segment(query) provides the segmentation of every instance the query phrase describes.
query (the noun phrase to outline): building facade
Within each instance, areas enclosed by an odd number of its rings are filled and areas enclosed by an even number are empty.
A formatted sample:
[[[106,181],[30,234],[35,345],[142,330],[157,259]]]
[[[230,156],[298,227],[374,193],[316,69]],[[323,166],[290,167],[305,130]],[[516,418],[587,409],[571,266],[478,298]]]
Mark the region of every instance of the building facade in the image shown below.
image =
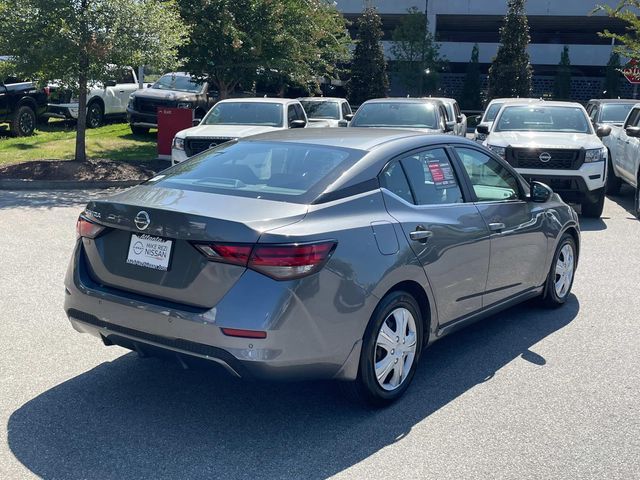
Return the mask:
[[[531,37],[529,52],[534,70],[534,96],[547,96],[553,91],[553,81],[563,47],[568,45],[572,67],[572,98],[584,101],[601,95],[605,68],[613,49],[610,40],[599,37],[598,33],[606,29],[618,32],[624,32],[624,25],[601,14],[590,14],[596,4],[618,5],[618,0],[528,0],[526,5]],[[455,96],[460,92],[464,78],[464,72],[474,44],[478,43],[481,68],[486,73],[499,45],[499,30],[506,12],[506,0],[337,0],[337,7],[349,20],[354,21],[367,4],[377,8],[383,23],[385,50],[390,61],[394,61],[390,50],[392,32],[410,7],[414,7],[427,14],[429,28],[440,45],[440,54],[449,61],[447,72],[442,75],[441,93]],[[630,96],[632,89],[621,76],[622,93]],[[397,83],[393,82],[392,94],[403,94]]]

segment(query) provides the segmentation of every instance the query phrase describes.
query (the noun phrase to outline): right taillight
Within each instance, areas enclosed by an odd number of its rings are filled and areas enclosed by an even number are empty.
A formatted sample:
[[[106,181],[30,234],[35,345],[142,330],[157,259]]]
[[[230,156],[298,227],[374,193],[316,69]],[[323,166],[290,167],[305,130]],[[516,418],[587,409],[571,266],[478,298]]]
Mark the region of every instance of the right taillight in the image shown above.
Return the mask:
[[[222,244],[199,244],[195,246],[211,260],[245,266],[278,280],[286,280],[298,278],[314,273],[321,269],[330,257],[337,245],[335,241],[324,241],[315,243],[297,244],[258,244],[254,245]]]
[[[80,215],[76,225],[76,229],[78,237],[82,237],[94,239],[106,228],[103,226],[90,221],[82,215]]]

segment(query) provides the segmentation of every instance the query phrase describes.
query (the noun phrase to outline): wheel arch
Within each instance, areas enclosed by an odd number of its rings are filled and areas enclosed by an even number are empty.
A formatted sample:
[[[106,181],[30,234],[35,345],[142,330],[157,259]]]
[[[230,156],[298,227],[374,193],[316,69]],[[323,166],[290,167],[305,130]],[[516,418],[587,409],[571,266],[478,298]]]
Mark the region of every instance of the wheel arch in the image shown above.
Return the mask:
[[[87,107],[88,109],[91,104],[98,102],[101,106],[103,110],[103,115],[105,112],[105,105],[104,100],[99,96],[95,95],[93,96],[87,100]]]
[[[36,115],[37,115],[37,102],[33,98],[28,96],[24,96],[17,102],[15,106],[15,110],[16,110],[23,106],[27,106],[33,110]]]
[[[433,310],[431,302],[427,293],[422,285],[414,280],[406,280],[397,283],[387,290],[382,297],[383,298],[394,292],[403,291],[411,295],[417,302],[420,309],[423,327],[423,346],[426,346],[429,342],[433,328],[434,317],[432,314]]]

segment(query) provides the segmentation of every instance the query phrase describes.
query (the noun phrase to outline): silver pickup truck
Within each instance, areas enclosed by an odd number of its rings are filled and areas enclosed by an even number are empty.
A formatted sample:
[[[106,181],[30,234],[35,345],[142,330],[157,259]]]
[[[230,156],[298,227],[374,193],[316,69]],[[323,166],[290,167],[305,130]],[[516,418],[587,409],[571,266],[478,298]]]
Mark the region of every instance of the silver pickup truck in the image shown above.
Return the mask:
[[[603,140],[609,152],[608,172],[606,190],[608,194],[617,194],[621,187],[622,182],[626,182],[635,189],[635,195],[633,212],[640,219],[640,102],[631,109],[622,127],[613,126],[610,136]]]

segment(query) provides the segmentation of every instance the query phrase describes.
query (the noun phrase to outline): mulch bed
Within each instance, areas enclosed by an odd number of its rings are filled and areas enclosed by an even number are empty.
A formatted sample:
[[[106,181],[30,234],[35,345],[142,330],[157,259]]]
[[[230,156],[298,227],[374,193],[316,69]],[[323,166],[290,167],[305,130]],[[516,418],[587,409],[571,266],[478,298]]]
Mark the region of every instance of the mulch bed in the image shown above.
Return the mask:
[[[170,166],[170,162],[165,160],[156,160],[141,162],[133,162],[115,161],[100,159],[83,162],[69,161],[33,161],[0,167],[0,179],[43,180],[96,181],[127,181],[146,180],[158,172]]]

